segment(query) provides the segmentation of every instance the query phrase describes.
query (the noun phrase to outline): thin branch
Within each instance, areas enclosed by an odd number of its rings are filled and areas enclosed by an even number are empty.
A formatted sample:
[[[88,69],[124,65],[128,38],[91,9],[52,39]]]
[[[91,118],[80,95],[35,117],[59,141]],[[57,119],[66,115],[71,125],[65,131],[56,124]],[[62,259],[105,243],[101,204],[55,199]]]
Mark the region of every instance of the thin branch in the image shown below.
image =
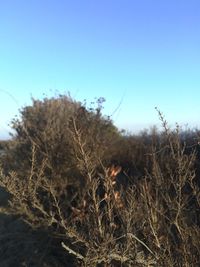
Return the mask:
[[[68,251],[69,254],[73,254],[76,258],[83,260],[84,260],[84,256],[77,252],[67,246],[66,245],[64,242],[61,242],[62,247],[67,251]]]

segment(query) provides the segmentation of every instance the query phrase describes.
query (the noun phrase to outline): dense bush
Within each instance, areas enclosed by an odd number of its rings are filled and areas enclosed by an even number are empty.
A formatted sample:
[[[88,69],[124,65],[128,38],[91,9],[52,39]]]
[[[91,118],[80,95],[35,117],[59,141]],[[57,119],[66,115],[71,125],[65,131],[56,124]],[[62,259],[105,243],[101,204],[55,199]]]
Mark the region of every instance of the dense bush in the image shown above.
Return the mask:
[[[11,211],[17,214],[35,230],[39,229],[45,232],[53,241],[48,243],[52,253],[59,262],[51,266],[99,266],[198,266],[200,259],[200,217],[199,213],[200,203],[198,152],[198,132],[184,134],[178,127],[171,131],[161,113],[159,115],[162,122],[164,131],[160,133],[154,128],[148,133],[144,132],[139,135],[128,135],[120,133],[114,126],[109,118],[102,116],[101,112],[103,99],[98,99],[96,107],[90,109],[84,104],[78,103],[65,96],[56,98],[40,100],[33,100],[33,105],[22,109],[20,120],[13,120],[13,128],[16,132],[1,159],[2,165],[0,184],[12,195],[10,203]],[[40,266],[48,266],[42,263],[40,259]],[[70,261],[66,263],[66,255]]]

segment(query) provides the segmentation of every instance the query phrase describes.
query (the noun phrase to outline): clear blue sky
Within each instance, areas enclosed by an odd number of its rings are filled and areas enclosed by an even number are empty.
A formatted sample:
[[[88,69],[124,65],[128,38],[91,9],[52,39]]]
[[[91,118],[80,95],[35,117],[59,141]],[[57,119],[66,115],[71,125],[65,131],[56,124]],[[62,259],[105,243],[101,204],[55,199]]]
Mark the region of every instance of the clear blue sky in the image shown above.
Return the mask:
[[[158,106],[165,114],[170,124],[177,122],[184,124],[188,123],[191,127],[199,125],[200,103],[200,0],[192,0],[78,0],[0,0],[0,138],[5,137],[9,129],[7,125],[12,117],[17,113],[20,107],[30,103],[30,97],[42,98],[43,94],[50,96],[54,95],[55,89],[62,93],[69,91],[74,99],[92,101],[94,97],[102,96],[106,98],[105,113],[111,115],[122,99],[121,105],[113,115],[114,123],[120,127],[135,131],[159,123],[154,107]]]

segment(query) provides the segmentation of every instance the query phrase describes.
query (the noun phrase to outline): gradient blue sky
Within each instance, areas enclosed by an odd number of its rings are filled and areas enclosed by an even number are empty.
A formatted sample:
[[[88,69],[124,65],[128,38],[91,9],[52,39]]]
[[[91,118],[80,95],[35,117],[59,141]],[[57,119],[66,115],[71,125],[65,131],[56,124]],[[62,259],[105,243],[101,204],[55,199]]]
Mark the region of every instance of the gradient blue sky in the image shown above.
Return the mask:
[[[199,126],[200,102],[200,0],[194,0],[74,0],[0,0],[0,138],[5,138],[9,129],[6,124],[17,114],[19,108],[30,103],[30,97],[41,98],[45,95],[52,97],[57,89],[61,93],[69,91],[74,98],[78,100],[87,99],[91,101],[96,97],[102,96],[106,98],[105,113],[111,115],[122,101],[121,105],[113,115],[113,120],[117,126],[135,131],[160,123],[154,108],[157,105],[165,114],[170,124],[177,122],[183,125],[188,123],[190,127]]]

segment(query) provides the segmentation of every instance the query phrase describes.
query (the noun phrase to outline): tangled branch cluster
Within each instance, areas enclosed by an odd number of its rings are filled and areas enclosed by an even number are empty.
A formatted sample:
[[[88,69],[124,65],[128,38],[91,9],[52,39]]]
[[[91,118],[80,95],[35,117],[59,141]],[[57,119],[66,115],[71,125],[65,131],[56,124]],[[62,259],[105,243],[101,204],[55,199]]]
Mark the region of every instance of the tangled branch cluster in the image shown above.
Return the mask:
[[[36,132],[31,120],[36,118],[29,118],[24,125],[18,125],[19,137],[7,156],[11,158],[11,152],[16,156],[20,145],[22,155],[28,145],[28,158],[19,158],[22,162],[19,168],[15,168],[19,163],[14,162],[12,172],[5,163],[1,169],[0,184],[12,195],[10,206],[13,212],[19,215],[34,229],[43,228],[47,229],[52,238],[59,240],[59,250],[73,258],[76,266],[178,266],[197,266],[200,261],[200,224],[199,220],[200,194],[197,175],[195,171],[196,151],[192,150],[188,154],[186,144],[181,141],[178,126],[175,132],[170,131],[161,113],[159,113],[164,128],[164,132],[159,141],[152,141],[151,148],[146,155],[147,165],[145,172],[138,180],[133,176],[129,176],[119,164],[109,165],[109,145],[114,136],[117,140],[115,130],[110,126],[106,135],[102,137],[102,129],[107,129],[108,125],[106,121],[101,120],[99,108],[97,113],[87,113],[85,109],[79,107],[69,115],[64,132],[53,116],[48,119],[42,126],[41,131]],[[60,111],[59,106],[65,112],[62,102],[58,104],[56,99],[53,107]],[[52,104],[48,102],[47,106],[38,107],[39,103],[34,103],[39,110]],[[65,145],[67,149],[63,149],[59,144]],[[23,172],[24,162],[28,162]]]

